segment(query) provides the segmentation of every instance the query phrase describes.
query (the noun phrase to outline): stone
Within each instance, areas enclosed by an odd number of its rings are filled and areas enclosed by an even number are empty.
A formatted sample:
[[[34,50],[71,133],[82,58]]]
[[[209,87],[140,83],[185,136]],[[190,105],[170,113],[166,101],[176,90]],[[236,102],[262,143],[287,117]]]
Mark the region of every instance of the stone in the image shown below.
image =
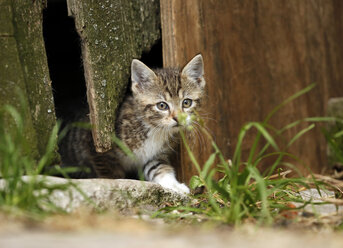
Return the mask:
[[[329,203],[325,203],[325,198],[330,198],[334,199],[335,195],[333,191],[323,190],[319,189],[319,193],[317,189],[306,189],[308,190],[300,191],[299,193],[302,199],[306,201],[311,201],[311,203],[307,205],[304,209],[305,212],[313,213],[321,215],[324,215],[335,214],[339,212],[343,213],[343,206],[336,206],[335,204]],[[298,203],[294,203],[297,207],[303,205],[299,203]]]
[[[334,117],[340,118],[343,119],[343,97],[340,97],[336,98],[330,98],[328,102],[328,115]]]
[[[101,210],[112,209],[118,210],[123,213],[130,213],[131,210],[138,208],[143,212],[149,212],[157,210],[169,204],[184,204],[189,201],[188,196],[180,194],[171,190],[166,189],[155,183],[137,180],[121,179],[67,179],[49,176],[38,176],[38,180],[45,180],[46,184],[53,185],[70,184],[69,190],[56,190],[51,194],[50,199],[54,204],[68,212],[71,212],[82,207],[89,207]],[[29,175],[22,178],[26,181],[32,179]],[[0,187],[4,187],[4,180],[0,180]]]
[[[341,159],[342,154],[336,151],[341,150],[343,142],[343,136],[338,137],[334,138],[333,139],[334,135],[343,130],[343,97],[339,97],[337,98],[333,98],[329,99],[328,104],[328,116],[340,119],[340,121],[329,122],[327,125],[327,135],[329,138],[334,140],[334,142],[328,142],[327,151],[328,161],[330,168],[339,167],[343,167]],[[336,148],[334,147],[337,146]]]

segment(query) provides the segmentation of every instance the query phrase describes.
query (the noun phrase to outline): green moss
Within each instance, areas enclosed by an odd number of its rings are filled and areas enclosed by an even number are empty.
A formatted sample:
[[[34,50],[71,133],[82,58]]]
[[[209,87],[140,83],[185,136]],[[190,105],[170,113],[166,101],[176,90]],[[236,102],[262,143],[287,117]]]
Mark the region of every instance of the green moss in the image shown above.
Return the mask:
[[[12,10],[9,4],[10,3],[5,3],[8,1],[0,1],[0,24],[1,22],[0,29],[0,36],[12,36],[14,32],[13,25],[11,21],[8,20],[12,20]]]
[[[75,2],[72,0],[68,0],[69,11],[75,18],[77,28],[82,40],[84,65],[88,91],[88,99],[90,107],[91,121],[94,126],[93,133],[98,152],[108,150],[111,146],[111,136],[114,132],[115,113],[124,95],[129,80],[130,70],[130,65],[133,58],[139,58],[144,50],[148,50],[160,37],[159,1],[129,1],[125,0],[115,1],[98,1],[88,0]]]
[[[52,129],[56,122],[53,98],[51,85],[42,31],[42,12],[43,6],[42,1],[13,1],[12,5],[13,9],[15,30],[14,34],[17,41],[19,56],[23,70],[23,72],[33,125],[39,137],[38,142],[38,149],[41,156],[45,153],[47,143]]]
[[[37,157],[37,145],[36,132],[33,126],[32,120],[30,115],[28,106],[21,106],[19,97],[18,93],[16,89],[25,89],[25,83],[21,65],[19,60],[17,46],[14,37],[0,37],[0,75],[2,75],[0,78],[0,107],[6,104],[11,105],[20,111],[20,110],[25,113],[24,117],[25,123],[24,131],[26,140],[31,145],[30,150],[25,152],[34,151],[33,157]],[[13,119],[8,117],[9,118],[5,118],[5,127],[10,133],[15,123]],[[27,101],[26,95],[24,95],[22,100]]]
[[[19,88],[26,103],[24,107],[25,117],[25,131],[27,140],[34,155],[38,160],[45,152],[48,140],[53,127],[56,123],[51,85],[48,69],[42,32],[42,1],[10,1],[0,0],[0,18],[1,22],[0,35],[1,42],[0,47],[0,105],[9,104],[21,111],[20,100],[15,88]],[[6,121],[6,128],[11,129],[13,123]],[[58,156],[56,151],[54,163],[58,161]]]
[[[30,115],[28,106],[21,106],[16,89],[21,89],[25,92],[25,82],[18,53],[17,44],[15,38],[13,37],[14,31],[12,7],[11,9],[10,1],[1,0],[0,3],[0,20],[1,24],[0,33],[0,108],[6,104],[10,105],[26,113],[24,117],[26,125],[24,130],[27,141],[29,142],[34,151],[36,151],[37,145],[36,132],[33,126],[32,120]],[[5,127],[10,133],[15,123],[13,119],[8,117],[5,120]],[[24,95],[22,100],[27,101],[26,95]]]

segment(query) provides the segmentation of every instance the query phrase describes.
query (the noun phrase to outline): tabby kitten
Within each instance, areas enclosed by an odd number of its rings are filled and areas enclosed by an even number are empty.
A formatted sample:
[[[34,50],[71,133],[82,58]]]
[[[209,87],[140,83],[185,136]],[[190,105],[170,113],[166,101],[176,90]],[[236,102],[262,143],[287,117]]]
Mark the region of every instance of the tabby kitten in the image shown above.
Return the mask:
[[[174,169],[170,164],[168,156],[172,150],[172,140],[177,134],[180,128],[184,128],[178,119],[179,112],[187,115],[187,126],[192,124],[191,115],[199,105],[204,92],[205,85],[203,60],[201,55],[197,55],[180,71],[176,69],[158,69],[154,71],[138,60],[134,59],[131,65],[132,95],[127,96],[119,110],[115,125],[116,135],[134,154],[134,158],[128,156],[116,146],[111,150],[105,153],[96,153],[92,141],[90,131],[77,135],[72,132],[68,135],[67,140],[68,145],[61,149],[62,160],[64,165],[76,165],[89,167],[91,172],[80,177],[123,178],[131,178],[137,175],[138,169],[142,171],[146,180],[155,182],[166,188],[182,193],[189,193],[188,187],[184,184],[177,182]],[[81,136],[82,142],[74,142],[74,145],[68,144],[77,136]]]

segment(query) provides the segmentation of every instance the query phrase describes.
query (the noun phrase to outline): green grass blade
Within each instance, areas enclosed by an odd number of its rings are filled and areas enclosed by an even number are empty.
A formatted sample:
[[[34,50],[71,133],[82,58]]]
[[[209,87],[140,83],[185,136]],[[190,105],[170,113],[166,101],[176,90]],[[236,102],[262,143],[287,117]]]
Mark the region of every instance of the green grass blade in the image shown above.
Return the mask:
[[[180,135],[182,139],[184,145],[190,158],[192,162],[196,168],[197,171],[200,176],[201,174],[201,168],[194,155],[189,146],[187,142],[183,131],[181,129],[180,131]]]
[[[59,124],[56,124],[53,128],[51,134],[50,134],[47,146],[45,153],[41,159],[40,160],[37,167],[36,174],[40,174],[43,170],[45,166],[47,166],[50,161],[51,157],[52,157],[54,152],[57,147],[58,133],[59,128]]]
[[[258,190],[260,197],[260,199],[262,203],[261,207],[261,211],[262,217],[266,219],[267,223],[271,223],[272,221],[271,215],[269,211],[268,192],[266,185],[266,183],[262,176],[260,174],[258,170],[254,167],[248,167],[248,169],[250,172],[252,176],[256,181]]]
[[[17,126],[16,132],[17,131],[22,132],[23,130],[23,120],[21,114],[12,106],[8,105],[4,105],[3,108],[4,111],[11,115],[11,116],[15,122],[15,123]]]
[[[315,124],[311,124],[311,125],[303,129],[296,134],[290,141],[287,145],[287,147],[289,147],[298,139],[303,135],[314,128],[315,126]]]
[[[134,159],[135,159],[135,155],[134,154],[130,149],[130,148],[126,146],[127,145],[123,143],[120,139],[115,136],[112,136],[112,140],[125,154],[126,155],[131,158]]]
[[[239,134],[238,139],[233,157],[233,164],[240,164],[241,149],[243,140],[245,136],[249,129],[253,127],[255,127],[258,131],[266,140],[275,150],[279,150],[279,149],[276,143],[272,137],[264,127],[261,123],[253,122],[247,123],[249,124],[244,125]],[[251,151],[249,157],[249,161],[251,162],[256,149],[256,144]]]
[[[305,94],[311,90],[315,87],[315,84],[312,84],[299,91],[293,95],[288,98],[280,104],[273,109],[267,116],[264,121],[264,123],[268,123],[272,116],[281,108],[286,105],[290,102],[291,102],[297,98]]]
[[[333,137],[337,139],[343,136],[343,130],[341,131],[340,131],[334,134]]]
[[[216,158],[217,153],[212,153],[209,157],[207,161],[205,163],[202,170],[200,175],[201,175],[202,178],[206,178],[207,175],[210,168],[213,164]]]

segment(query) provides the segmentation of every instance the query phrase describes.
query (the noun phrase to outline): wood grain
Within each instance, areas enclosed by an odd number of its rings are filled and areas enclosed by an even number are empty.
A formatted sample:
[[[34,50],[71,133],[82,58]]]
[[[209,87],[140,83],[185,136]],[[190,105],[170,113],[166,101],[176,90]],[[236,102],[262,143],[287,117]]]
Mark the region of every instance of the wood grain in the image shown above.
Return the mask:
[[[117,1],[67,0],[69,15],[74,17],[77,30],[81,38],[83,63],[87,88],[87,97],[90,113],[90,119],[92,126],[92,133],[94,142],[97,152],[105,152],[112,148],[112,137],[115,131],[114,126],[116,112],[125,94],[129,82],[131,62],[133,58],[140,58],[143,52],[148,51],[160,37],[159,3],[156,1],[145,0],[139,1],[131,1],[123,0]]]
[[[312,116],[322,116],[326,114],[326,106],[329,98],[343,96],[343,2],[336,0],[327,1],[315,0],[292,1],[256,0],[247,1],[235,0],[219,0],[215,1],[201,0],[161,0],[161,17],[164,66],[182,66],[197,53],[201,53],[204,58],[208,98],[205,110],[214,121],[206,120],[207,126],[212,131],[217,143],[228,158],[232,156],[239,131],[243,124],[249,121],[262,121],[273,108],[288,97],[312,83],[316,83],[316,87],[308,94],[290,103],[279,111],[271,120],[272,125],[279,128],[293,121]],[[306,166],[310,167],[313,172],[319,172],[326,169],[326,143],[318,127],[293,144],[289,151],[299,157],[302,162],[296,164],[302,172],[307,172]],[[187,181],[196,172],[190,163],[184,150],[181,154],[182,167],[181,180]],[[199,144],[193,149],[200,161],[204,162],[211,151],[207,146]],[[304,124],[288,131],[284,138],[288,141],[307,124]],[[247,154],[253,140],[253,132],[243,147],[244,154]],[[281,146],[283,139],[279,139]]]
[[[26,140],[23,140],[23,149],[38,161],[46,152],[47,147],[53,128],[56,124],[55,113],[51,83],[45,50],[45,46],[42,31],[42,11],[44,7],[44,1],[22,1],[0,0],[0,21],[1,25],[0,32],[0,109],[6,104],[13,106],[20,112],[24,109],[24,132]],[[9,131],[17,130],[14,122],[9,118],[5,118],[5,130]],[[54,164],[59,163],[59,157],[56,146],[49,163]],[[25,100],[25,106],[21,106],[21,100]],[[18,95],[18,88],[22,96]]]

